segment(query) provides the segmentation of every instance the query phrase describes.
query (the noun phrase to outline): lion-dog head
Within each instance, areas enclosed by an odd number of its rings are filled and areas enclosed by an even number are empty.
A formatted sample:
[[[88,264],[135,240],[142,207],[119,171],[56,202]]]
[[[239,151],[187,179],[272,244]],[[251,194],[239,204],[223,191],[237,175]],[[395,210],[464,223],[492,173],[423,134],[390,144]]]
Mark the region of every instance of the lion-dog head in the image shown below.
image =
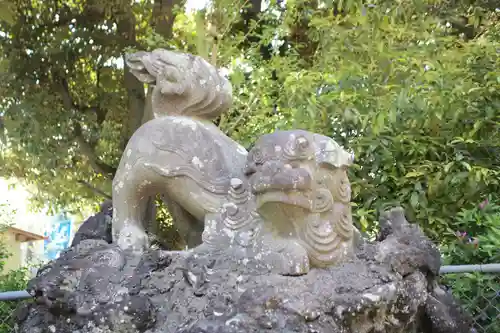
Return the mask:
[[[350,203],[351,192],[346,169],[352,163],[353,157],[329,137],[301,130],[279,131],[262,136],[250,151],[247,160],[246,173],[249,177],[252,191],[256,198],[257,210],[264,220],[265,227],[278,237],[296,240],[306,249],[312,266],[323,267],[337,264],[352,253],[353,230]]]

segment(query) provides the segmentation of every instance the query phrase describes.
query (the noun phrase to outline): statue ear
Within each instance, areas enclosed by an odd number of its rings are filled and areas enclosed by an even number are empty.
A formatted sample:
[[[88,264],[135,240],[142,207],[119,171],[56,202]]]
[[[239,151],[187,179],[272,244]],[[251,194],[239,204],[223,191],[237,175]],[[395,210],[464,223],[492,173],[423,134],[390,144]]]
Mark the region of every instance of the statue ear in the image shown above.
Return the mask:
[[[125,58],[126,65],[130,68],[131,73],[141,82],[151,84],[156,82],[157,73],[154,69],[153,62],[149,53],[147,52],[142,51],[130,54],[127,54]]]
[[[323,167],[331,169],[335,169],[339,168],[346,169],[352,164],[352,159],[351,154],[348,153],[341,148],[334,150],[323,150],[319,152],[316,156],[316,160],[318,164]]]
[[[354,155],[350,153],[345,150],[337,143],[333,139],[317,135],[316,138],[317,142],[316,159],[317,163],[322,166],[334,169],[335,168],[340,168],[347,169],[353,164],[354,160]]]

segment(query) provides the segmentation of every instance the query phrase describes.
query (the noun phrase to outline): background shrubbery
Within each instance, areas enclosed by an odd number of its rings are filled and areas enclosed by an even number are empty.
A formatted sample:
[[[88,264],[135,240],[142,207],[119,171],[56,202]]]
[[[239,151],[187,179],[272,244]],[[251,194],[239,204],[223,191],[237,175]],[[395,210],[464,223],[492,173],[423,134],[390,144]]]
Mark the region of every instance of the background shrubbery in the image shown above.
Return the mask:
[[[461,210],[453,222],[457,226],[456,240],[441,247],[444,265],[488,264],[500,262],[500,197],[496,194],[481,202],[476,207]],[[467,308],[476,318],[476,322],[483,327],[490,329],[486,332],[496,333],[500,332],[500,274],[487,274],[477,273],[446,274],[441,281],[450,288],[454,295],[458,297]]]
[[[29,271],[25,268],[14,270],[7,272],[4,269],[5,263],[11,255],[5,243],[2,238],[2,233],[5,229],[12,221],[14,213],[7,204],[0,204],[0,292],[24,290],[28,281],[29,275]],[[0,333],[10,333],[13,326],[13,321],[12,314],[18,303],[19,302],[0,302]]]

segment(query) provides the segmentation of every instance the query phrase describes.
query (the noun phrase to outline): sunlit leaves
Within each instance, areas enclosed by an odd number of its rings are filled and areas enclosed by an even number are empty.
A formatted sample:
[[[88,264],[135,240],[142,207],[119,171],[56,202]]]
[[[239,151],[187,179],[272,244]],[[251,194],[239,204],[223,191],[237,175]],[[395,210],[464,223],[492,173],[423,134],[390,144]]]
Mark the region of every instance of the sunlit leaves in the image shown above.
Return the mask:
[[[385,3],[369,8],[343,4],[349,15],[333,15],[331,10],[311,10],[307,34],[311,42],[318,42],[318,48],[314,50],[312,66],[301,61],[300,52],[292,47],[285,57],[273,57],[273,68],[279,73],[280,97],[276,100],[280,116],[289,120],[278,123],[287,128],[296,127],[305,128],[331,135],[354,150],[360,165],[352,174],[355,199],[359,205],[355,211],[364,229],[368,217],[357,212],[370,211],[369,219],[373,220],[377,211],[387,202],[403,204],[408,209],[409,217],[421,223],[436,238],[451,220],[450,216],[473,199],[498,188],[499,163],[497,158],[487,162],[482,156],[487,150],[499,145],[498,126],[498,75],[494,74],[498,64],[498,40],[490,40],[488,45],[479,39],[465,42],[458,38],[448,36],[441,17],[427,15],[424,11],[433,5],[422,0],[419,6],[400,4],[395,8],[393,4]],[[263,96],[261,106],[268,106],[266,77],[260,77],[258,86]],[[283,24],[290,29],[299,15],[295,13],[291,10]],[[243,129],[257,131],[261,129],[250,122]],[[463,144],[449,144],[457,136],[464,137]],[[462,160],[456,161],[457,152],[462,152]],[[305,46],[301,44],[293,46],[300,49]]]

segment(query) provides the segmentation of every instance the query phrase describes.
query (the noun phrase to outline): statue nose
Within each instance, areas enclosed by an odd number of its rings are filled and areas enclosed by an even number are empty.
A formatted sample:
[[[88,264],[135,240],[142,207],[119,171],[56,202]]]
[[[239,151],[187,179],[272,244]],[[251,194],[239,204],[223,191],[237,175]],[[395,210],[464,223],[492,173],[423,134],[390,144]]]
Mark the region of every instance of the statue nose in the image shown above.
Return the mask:
[[[256,167],[255,163],[250,163],[245,166],[243,171],[246,176],[250,176],[256,173],[257,171],[257,165]]]
[[[293,167],[289,164],[278,161],[269,161],[264,164],[262,168],[262,176],[269,181],[271,186],[277,189],[288,190],[296,189],[303,190],[309,189],[312,183],[312,175],[309,169],[300,167],[300,166]]]

